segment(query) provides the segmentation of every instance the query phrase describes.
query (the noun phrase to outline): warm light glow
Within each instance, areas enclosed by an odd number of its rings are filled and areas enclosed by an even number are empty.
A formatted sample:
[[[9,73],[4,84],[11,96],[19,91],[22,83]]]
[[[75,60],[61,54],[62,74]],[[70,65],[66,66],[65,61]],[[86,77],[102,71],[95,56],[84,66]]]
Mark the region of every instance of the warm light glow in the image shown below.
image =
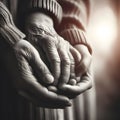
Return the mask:
[[[97,51],[98,49],[102,51],[102,52],[106,52],[106,53],[110,51],[108,50],[112,48],[111,47],[116,38],[117,34],[117,28],[115,15],[110,7],[106,7],[106,6],[103,8],[101,8],[94,12],[94,14],[90,26],[88,33],[93,42],[93,44],[96,48]]]
[[[104,44],[108,41],[109,43],[113,38],[114,36],[115,38],[115,27],[113,23],[110,22],[112,21],[107,21],[107,19],[103,20],[105,21],[101,21],[101,23],[97,23],[99,24],[93,29],[95,29],[95,33],[94,34],[98,40],[99,39],[102,43],[103,40]]]

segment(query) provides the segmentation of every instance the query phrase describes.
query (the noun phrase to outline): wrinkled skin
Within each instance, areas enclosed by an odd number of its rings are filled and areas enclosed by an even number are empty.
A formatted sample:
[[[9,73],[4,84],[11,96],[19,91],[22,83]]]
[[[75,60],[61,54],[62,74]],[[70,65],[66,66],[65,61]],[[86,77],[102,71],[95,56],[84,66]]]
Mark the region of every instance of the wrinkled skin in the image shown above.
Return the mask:
[[[14,47],[13,51],[9,52],[9,54],[7,57],[6,63],[8,68],[10,68],[10,70],[8,69],[11,76],[12,76],[14,85],[17,90],[19,94],[25,97],[29,100],[38,105],[43,107],[54,108],[63,108],[67,106],[71,105],[71,104],[68,98],[64,96],[60,95],[57,95],[57,94],[53,92],[48,90],[47,87],[46,87],[39,82],[44,81],[44,83],[49,84],[53,82],[53,77],[50,73],[50,72],[46,66],[42,61],[37,50],[28,42],[24,40],[20,40],[19,43],[18,41]],[[36,79],[34,72],[34,71],[37,71],[37,74],[39,71],[40,77]],[[10,64],[13,63],[15,64]]]
[[[91,77],[87,69],[86,69],[89,62],[85,62],[85,64],[84,65],[84,60],[89,61],[87,60],[91,57],[86,56],[87,54],[84,55],[84,49],[80,49],[79,45],[74,47],[77,49],[75,49],[55,32],[52,19],[47,16],[42,14],[42,15],[43,16],[39,18],[46,18],[44,19],[36,19],[36,18],[40,16],[37,13],[37,16],[32,17],[33,19],[30,17],[28,17],[30,22],[27,23],[28,37],[33,38],[31,42],[31,39],[29,39],[31,43],[25,40],[21,39],[19,39],[19,35],[14,32],[12,35],[9,31],[0,33],[1,37],[1,40],[6,41],[8,42],[8,43],[4,43],[6,44],[10,47],[10,51],[4,56],[2,57],[5,57],[6,68],[11,76],[13,81],[11,81],[18,92],[21,95],[25,97],[32,102],[38,105],[43,107],[54,108],[63,108],[71,105],[70,101],[68,97],[74,96],[75,96],[81,93],[91,87]],[[14,28],[15,26],[10,23],[9,16],[4,17],[8,17],[8,21],[7,21],[3,21],[7,19],[0,18],[1,23],[5,23],[0,25],[2,29],[6,30],[6,28],[7,22],[13,27]],[[29,29],[29,25],[31,25],[31,21],[41,28],[38,33],[34,32],[34,29]],[[76,71],[80,72],[83,74],[78,78],[77,79],[75,73],[75,69],[76,65],[80,62],[80,64],[78,68],[76,68]],[[9,42],[15,35],[16,37],[16,43],[12,46],[8,44]],[[85,72],[78,71],[83,65],[82,70]],[[40,22],[38,22],[34,20],[38,20]],[[9,40],[9,36],[11,36],[10,38]],[[8,15],[10,14],[9,12]],[[35,29],[36,31],[36,26]],[[81,57],[84,56],[83,58]],[[68,96],[67,98],[66,95]]]
[[[17,28],[14,24],[13,19],[12,21],[12,16],[5,6],[0,2],[1,7],[0,8],[0,16],[1,14],[0,21],[0,40],[1,46],[0,48],[2,48],[0,52],[1,52],[1,57],[5,64],[4,63],[5,68],[9,74],[12,81],[11,81],[19,94],[23,96],[32,102],[38,105],[43,107],[54,108],[63,108],[71,105],[71,104],[68,98],[64,96],[60,95],[48,90],[46,86],[41,83],[43,82],[47,85],[48,85],[54,82],[54,78],[47,67],[41,59],[40,55],[33,45],[31,45],[28,41],[21,39],[24,38],[24,34],[20,31]],[[37,79],[36,77],[37,75]]]
[[[90,71],[87,69],[90,67],[91,61],[91,56],[86,46],[82,45],[78,45],[74,46],[74,48],[66,41],[56,33],[53,26],[53,22],[51,18],[41,13],[34,13],[30,15],[29,15],[26,21],[26,27],[27,37],[30,42],[39,50],[37,51],[41,51],[41,55],[43,54],[44,57],[43,60],[48,66],[49,67],[51,72],[54,77],[54,82],[56,87],[52,86],[48,86],[49,90],[50,90],[57,93],[66,95],[71,98],[75,97],[90,88],[91,88],[92,83],[92,79]],[[46,55],[46,59],[45,61],[45,57]],[[75,70],[76,68],[76,72],[75,74]]]

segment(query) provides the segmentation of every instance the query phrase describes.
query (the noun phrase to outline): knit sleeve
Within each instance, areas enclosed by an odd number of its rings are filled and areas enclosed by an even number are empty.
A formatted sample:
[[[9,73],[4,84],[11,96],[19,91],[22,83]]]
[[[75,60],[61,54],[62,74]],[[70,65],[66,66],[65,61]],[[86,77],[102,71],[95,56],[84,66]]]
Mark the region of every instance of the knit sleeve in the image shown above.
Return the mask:
[[[19,4],[19,10],[23,16],[25,13],[35,12],[33,11],[38,11],[44,13],[48,15],[52,18],[55,23],[55,24],[59,24],[61,22],[62,16],[62,9],[60,5],[57,1],[58,0],[20,0],[18,6]]]
[[[24,38],[25,38],[25,34],[22,33],[15,25],[11,14],[5,5],[1,2],[0,3],[0,38],[2,35],[2,39],[3,37],[7,43],[12,47],[16,44],[16,42]]]
[[[86,32],[86,27],[87,25],[90,12],[90,0],[59,0],[60,5],[61,5],[63,10],[63,14],[62,21],[58,30],[58,31],[62,37],[63,37],[67,40],[73,45],[79,44],[83,44],[87,46],[90,53],[92,53],[91,45],[90,44],[86,36],[85,30]]]

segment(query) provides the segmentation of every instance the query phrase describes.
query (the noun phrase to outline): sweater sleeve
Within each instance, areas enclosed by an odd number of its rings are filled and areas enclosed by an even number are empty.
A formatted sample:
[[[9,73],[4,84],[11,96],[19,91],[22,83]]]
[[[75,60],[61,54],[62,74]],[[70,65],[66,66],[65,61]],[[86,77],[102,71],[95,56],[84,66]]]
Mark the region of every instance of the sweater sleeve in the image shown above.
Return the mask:
[[[4,38],[7,43],[12,47],[16,44],[16,42],[20,40],[21,39],[25,38],[25,34],[22,33],[15,25],[11,14],[5,5],[1,2],[0,3],[0,37],[1,35],[3,39]]]
[[[57,25],[61,22],[62,16],[62,9],[60,5],[57,1],[58,0],[19,0],[19,5],[18,3],[19,7],[19,14],[21,11],[21,15],[28,14],[32,12],[36,12],[37,11],[42,12],[50,16],[53,20],[56,26],[57,23]]]
[[[88,47],[89,52],[92,53],[92,49],[90,44],[86,36],[86,27],[87,25],[90,12],[90,0],[59,0],[60,5],[61,5],[63,10],[63,14],[62,21],[58,30],[57,30],[61,36],[65,38],[67,40],[73,45],[79,44],[83,44]]]

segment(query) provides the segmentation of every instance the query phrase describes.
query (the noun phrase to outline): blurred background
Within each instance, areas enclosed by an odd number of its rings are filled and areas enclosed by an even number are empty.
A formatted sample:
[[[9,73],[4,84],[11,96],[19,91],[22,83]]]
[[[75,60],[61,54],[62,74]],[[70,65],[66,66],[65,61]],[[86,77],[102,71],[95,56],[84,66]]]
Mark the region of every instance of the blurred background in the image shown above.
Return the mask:
[[[96,108],[97,109],[92,112],[96,111],[97,115],[97,116],[96,120],[120,120],[120,27],[120,0],[93,0],[92,8],[89,25],[88,26],[88,35],[91,42],[92,42],[94,54],[93,52],[93,65],[95,81],[96,95]]]

